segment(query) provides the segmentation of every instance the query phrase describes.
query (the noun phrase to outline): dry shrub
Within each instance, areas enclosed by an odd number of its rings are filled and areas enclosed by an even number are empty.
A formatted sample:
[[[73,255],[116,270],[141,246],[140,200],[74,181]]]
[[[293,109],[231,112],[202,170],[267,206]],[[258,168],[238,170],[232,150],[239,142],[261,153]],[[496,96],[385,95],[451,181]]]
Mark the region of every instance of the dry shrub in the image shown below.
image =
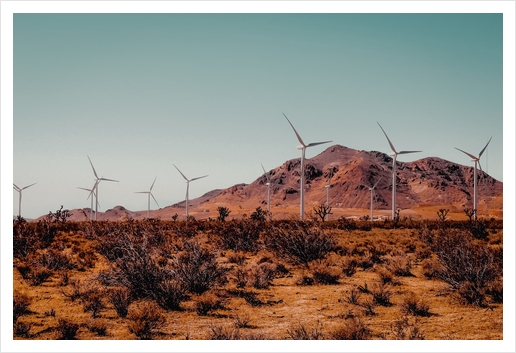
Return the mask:
[[[246,251],[255,253],[259,251],[261,247],[259,241],[260,232],[263,227],[262,222],[246,219],[241,220],[234,220],[230,222],[220,222],[214,230],[216,234],[215,243],[221,249],[239,251]]]
[[[226,252],[226,256],[229,262],[232,263],[239,264],[237,265],[242,266],[244,263],[246,259],[246,255],[245,252],[241,251],[237,251],[229,250]]]
[[[249,281],[254,288],[259,289],[264,289],[269,288],[273,281],[276,276],[276,265],[266,262],[265,262],[255,266],[251,267],[248,272]]]
[[[211,324],[209,327],[210,332],[208,334],[208,338],[206,339],[213,340],[239,340],[242,338],[240,332],[238,328],[230,327],[219,325]]]
[[[32,286],[38,286],[45,282],[52,276],[53,272],[47,268],[42,266],[35,263],[31,263],[27,264],[18,264],[17,268],[24,279]]]
[[[32,329],[33,324],[20,321],[16,321],[13,325],[13,331],[14,335],[20,337],[25,338],[29,338],[31,337],[30,333],[31,327]]]
[[[194,306],[196,313],[200,316],[205,316],[214,311],[220,309],[224,308],[226,300],[223,298],[221,298],[214,293],[210,292],[206,292],[199,296],[196,301]]]
[[[122,288],[117,288],[113,289],[109,292],[108,297],[109,302],[113,305],[119,317],[124,318],[128,315],[128,308],[132,301],[132,298],[130,292],[127,288],[120,287]]]
[[[87,325],[88,330],[91,332],[95,333],[99,336],[103,336],[102,337],[107,335],[107,326],[104,324],[97,321],[93,321],[92,319]]]
[[[429,307],[427,303],[423,300],[416,294],[412,292],[410,292],[403,298],[401,304],[400,303],[401,308],[401,312],[407,315],[422,316],[430,316]]]
[[[414,275],[410,272],[413,266],[413,263],[409,257],[404,254],[400,254],[402,255],[397,255],[389,258],[388,262],[387,269],[397,276],[412,276]]]
[[[81,283],[81,281],[79,280],[74,280],[70,282],[70,290],[68,291],[62,290],[62,294],[66,297],[70,298],[73,303],[76,299],[82,299],[87,297],[92,291],[96,290],[97,289],[87,284]]]
[[[392,298],[392,293],[390,289],[390,285],[389,285],[381,283],[377,284],[374,284],[370,290],[370,292],[372,295],[376,304],[383,306],[390,306],[393,304],[390,302],[391,296]]]
[[[266,230],[264,236],[264,241],[267,247],[276,253],[280,257],[285,258],[295,264],[301,264],[306,265],[311,261],[324,258],[327,254],[335,249],[336,241],[333,234],[324,232],[322,229],[308,223],[296,222],[291,225],[286,224],[281,226],[275,226]]]
[[[233,278],[238,289],[239,288],[243,288],[249,283],[248,272],[247,270],[241,267],[239,267],[234,271]]]
[[[183,251],[178,254],[174,261],[174,270],[173,268],[174,277],[183,282],[191,293],[197,294],[201,294],[208,290],[217,284],[221,284],[226,282],[226,275],[230,270],[230,268],[219,266],[215,255],[212,250],[202,247],[199,242],[187,241],[183,245]]]
[[[372,332],[364,321],[356,317],[346,320],[345,324],[331,331],[328,337],[333,340],[368,340],[372,338]]]
[[[419,322],[417,318],[410,319],[406,316],[402,316],[397,319],[392,323],[390,328],[390,332],[394,339],[399,340],[425,340],[424,333],[421,329]]]
[[[423,260],[421,264],[423,272],[423,274],[426,278],[431,279],[440,278],[440,274],[443,270],[443,267],[438,260],[432,257],[429,258],[424,260]]]
[[[361,292],[355,289],[352,289],[348,294],[346,297],[346,302],[347,302],[354,305],[359,305],[359,299],[361,295]]]
[[[317,322],[316,326],[311,328],[304,325],[300,323],[294,326],[292,325],[287,329],[287,333],[289,337],[293,340],[324,340],[324,335],[322,329],[322,324],[319,322]]]
[[[165,280],[158,285],[154,292],[152,296],[161,307],[168,310],[180,310],[180,304],[187,298],[186,291],[186,287],[183,282],[176,280]]]
[[[379,275],[380,281],[383,284],[389,284],[396,285],[400,283],[395,279],[395,278],[394,274],[389,270],[382,266],[376,269],[376,273]]]
[[[52,271],[65,269],[69,270],[74,268],[75,266],[72,262],[72,258],[58,249],[51,248],[41,251],[34,261],[34,265],[39,265],[48,269]]]
[[[79,328],[79,325],[64,319],[59,319],[58,324],[55,328],[57,335],[56,339],[61,340],[74,340],[76,339],[76,335]]]
[[[314,284],[316,282],[315,281],[312,274],[308,274],[303,272],[301,275],[296,276],[295,283],[300,286],[310,286]]]
[[[245,315],[241,316],[239,315],[235,315],[233,318],[233,322],[235,327],[238,328],[251,328],[254,326],[250,325],[250,319],[249,315]]]
[[[338,284],[339,279],[341,274],[341,269],[327,262],[323,262],[317,261],[310,264],[309,270],[315,282],[322,284]]]
[[[373,298],[369,297],[361,301],[360,301],[358,305],[362,308],[364,315],[369,316],[373,316],[377,315],[376,311],[375,310],[377,305],[376,301]]]
[[[31,303],[31,300],[27,295],[16,292],[14,292],[13,297],[13,322],[16,322],[20,316],[25,315],[30,313],[29,307]]]
[[[96,291],[92,291],[92,292],[82,298],[84,308],[84,312],[91,312],[93,318],[96,318],[100,316],[100,311],[105,308],[105,305],[103,299],[102,301],[103,293]]]
[[[343,260],[341,261],[341,265],[342,271],[345,276],[349,277],[353,276],[356,272],[356,269],[358,265],[358,263],[357,259],[353,256],[344,256]]]
[[[130,312],[128,318],[130,321],[128,328],[131,333],[135,334],[138,339],[147,340],[151,340],[155,336],[166,321],[159,308],[154,302],[145,302]]]

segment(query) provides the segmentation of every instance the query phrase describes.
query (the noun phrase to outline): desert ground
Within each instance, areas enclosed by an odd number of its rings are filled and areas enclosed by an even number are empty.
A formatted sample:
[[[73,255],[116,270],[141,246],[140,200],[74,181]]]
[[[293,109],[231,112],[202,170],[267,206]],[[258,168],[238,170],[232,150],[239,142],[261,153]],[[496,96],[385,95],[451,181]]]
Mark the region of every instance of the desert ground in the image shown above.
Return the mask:
[[[292,219],[270,221],[263,212],[249,212],[244,216],[217,219],[218,211],[203,212],[193,209],[196,220],[139,220],[128,217],[119,221],[70,221],[57,212],[38,222],[14,221],[13,304],[13,337],[17,340],[45,340],[68,339],[93,340],[208,340],[212,339],[259,340],[339,339],[366,340],[503,340],[503,222],[495,219],[476,221],[446,219],[422,220],[410,217],[372,222],[341,218],[337,211],[328,222],[312,220],[300,221]],[[211,220],[201,220],[198,215],[209,212]]]

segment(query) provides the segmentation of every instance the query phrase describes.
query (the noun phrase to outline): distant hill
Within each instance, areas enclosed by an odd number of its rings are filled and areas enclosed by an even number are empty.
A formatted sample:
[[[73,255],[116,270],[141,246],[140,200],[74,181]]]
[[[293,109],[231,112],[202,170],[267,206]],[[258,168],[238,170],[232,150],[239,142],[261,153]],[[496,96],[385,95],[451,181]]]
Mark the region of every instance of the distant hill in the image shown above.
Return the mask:
[[[326,202],[326,192],[325,188],[331,175],[331,184],[329,195],[330,204],[335,209],[354,209],[369,210],[370,194],[368,187],[380,180],[376,188],[375,210],[391,210],[392,184],[392,158],[383,152],[357,150],[339,145],[333,145],[315,157],[305,160],[305,210],[309,210],[318,205]],[[410,162],[397,162],[397,204],[403,210],[413,210],[416,214],[420,208],[449,208],[453,212],[461,212],[466,207],[472,208],[474,167],[457,164],[437,157],[429,157]],[[262,175],[250,184],[237,184],[226,189],[213,190],[198,198],[190,200],[191,213],[198,218],[217,217],[216,209],[220,206],[232,208],[232,217],[238,213],[247,213],[259,206],[266,209],[266,175]],[[300,157],[286,161],[281,165],[267,172],[273,184],[271,188],[271,206],[273,214],[285,217],[299,209]],[[479,170],[479,215],[484,208],[486,216],[503,217],[503,183]],[[131,212],[120,205],[105,212],[99,212],[98,219],[121,219],[125,217],[142,218],[147,216],[147,210]],[[184,201],[151,212],[151,216],[169,220],[175,213],[183,217],[185,204]],[[84,213],[89,214],[89,209],[72,210],[72,220],[86,219]]]

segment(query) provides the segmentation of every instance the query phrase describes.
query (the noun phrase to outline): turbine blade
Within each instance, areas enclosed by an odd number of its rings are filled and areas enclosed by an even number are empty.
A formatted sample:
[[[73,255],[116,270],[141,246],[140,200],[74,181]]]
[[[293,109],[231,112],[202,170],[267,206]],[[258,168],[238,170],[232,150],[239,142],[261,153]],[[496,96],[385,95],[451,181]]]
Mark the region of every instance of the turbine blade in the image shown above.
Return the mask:
[[[151,192],[147,191],[143,191],[141,192],[133,192],[136,193],[141,193],[148,194]]]
[[[207,177],[209,175],[204,175],[204,176],[193,178],[189,181],[192,181],[196,180]]]
[[[479,169],[483,172],[480,162],[480,158],[477,162],[479,166]]]
[[[152,193],[150,193],[150,194],[158,206],[159,207],[160,207],[157,201]]]
[[[464,153],[470,157],[474,160],[478,160],[479,159],[475,156],[462,150],[458,148],[454,148]]]
[[[401,151],[396,154],[403,154],[416,153],[423,152],[421,151]]]
[[[26,189],[36,184],[37,183],[33,183],[33,184],[26,186],[21,189],[22,190]]]
[[[493,137],[491,137],[484,148],[482,150],[480,153],[478,158],[480,158],[489,144],[492,138]]]
[[[186,179],[186,176],[177,168],[178,167],[173,164],[174,166],[179,172],[187,182],[189,181],[187,177]]]
[[[262,168],[263,172],[264,170],[264,175],[266,176],[267,182],[271,183],[270,182],[270,179],[267,174],[263,166],[263,164],[261,164]]]
[[[100,178],[99,180],[107,181],[118,182],[120,182],[118,180],[114,180],[105,178]]]
[[[388,141],[389,144],[393,152],[396,154],[398,153],[395,149],[392,143],[388,137],[386,133],[380,124],[377,122],[378,126],[379,125]]]
[[[381,178],[374,184],[373,189],[374,191],[374,189],[380,181],[382,178]]]
[[[154,180],[154,181],[151,186],[150,190],[151,192],[154,185],[157,178],[157,175]]]
[[[284,113],[282,113],[285,117],[291,126],[295,133],[298,139],[298,140],[302,146],[307,147],[296,130],[290,121]]]
[[[98,180],[98,176],[89,156],[87,156],[89,160],[91,166],[93,170],[95,176]]]
[[[22,191],[21,190],[17,185],[13,183],[13,188],[18,191]]]
[[[319,142],[311,143],[304,147],[312,147],[318,145],[328,143],[333,141],[325,141],[323,142]]]

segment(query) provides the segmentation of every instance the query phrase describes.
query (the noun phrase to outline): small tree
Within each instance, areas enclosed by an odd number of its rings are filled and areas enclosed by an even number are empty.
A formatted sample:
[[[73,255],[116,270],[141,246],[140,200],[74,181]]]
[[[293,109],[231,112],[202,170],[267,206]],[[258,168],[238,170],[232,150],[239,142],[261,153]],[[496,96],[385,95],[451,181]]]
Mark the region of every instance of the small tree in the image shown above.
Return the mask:
[[[331,211],[331,206],[324,204],[322,204],[317,207],[314,207],[313,212],[321,219],[322,223],[326,218],[326,216],[332,214]]]
[[[475,214],[475,210],[471,208],[464,208],[463,210],[466,215],[471,223],[472,219],[472,218]]]
[[[219,213],[217,220],[224,222],[231,212],[227,207],[218,207],[217,209]]]
[[[250,218],[253,220],[261,221],[265,221],[267,216],[268,212],[264,210],[260,207],[257,207],[255,211],[251,214]]]
[[[449,209],[439,209],[438,213],[437,211],[438,221],[442,223],[446,222],[447,218],[447,214],[449,213]]]

